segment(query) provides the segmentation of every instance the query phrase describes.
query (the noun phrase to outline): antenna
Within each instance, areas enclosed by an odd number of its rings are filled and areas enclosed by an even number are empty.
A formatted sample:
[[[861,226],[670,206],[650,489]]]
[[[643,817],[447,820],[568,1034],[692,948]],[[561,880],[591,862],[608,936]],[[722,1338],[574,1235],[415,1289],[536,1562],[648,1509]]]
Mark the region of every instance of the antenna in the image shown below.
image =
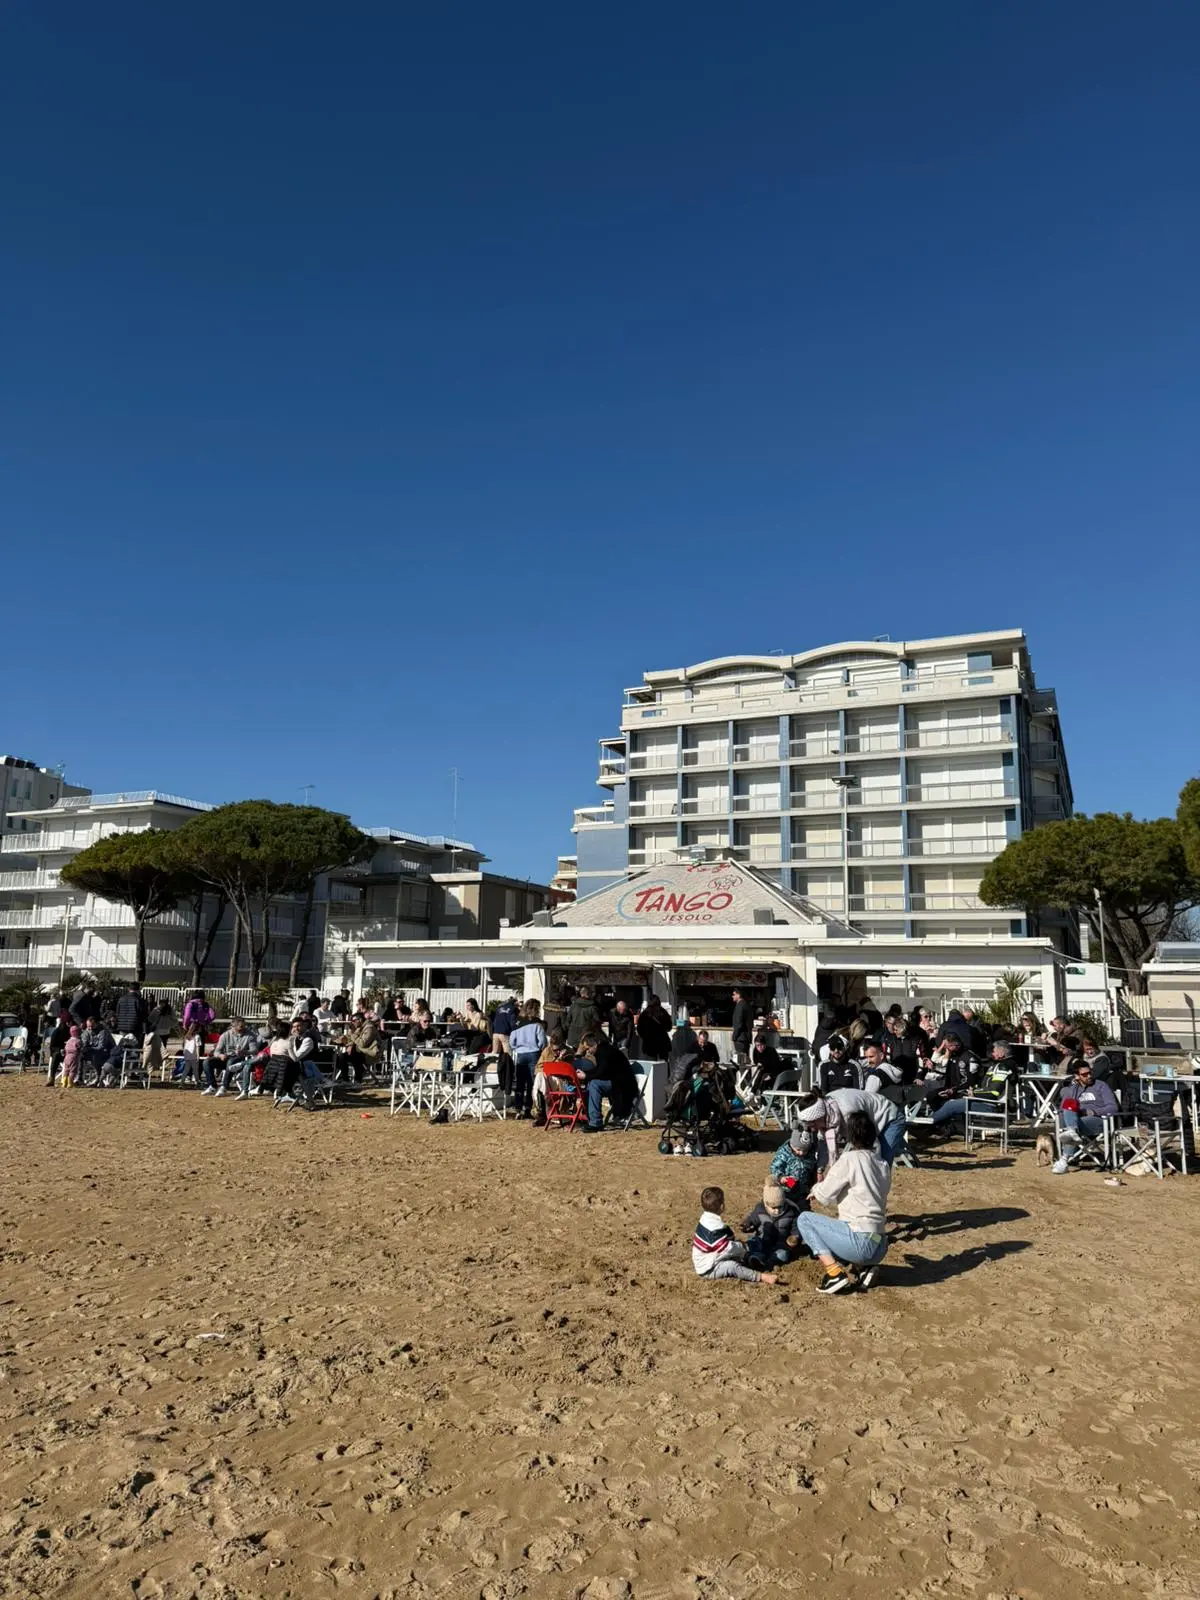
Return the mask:
[[[457,815],[458,793],[460,778],[458,767],[451,767],[449,774],[452,780],[452,818],[455,829],[457,825]]]
[[[310,803],[311,792],[315,786],[312,783],[300,786],[300,791],[304,797],[304,805],[308,806]]]

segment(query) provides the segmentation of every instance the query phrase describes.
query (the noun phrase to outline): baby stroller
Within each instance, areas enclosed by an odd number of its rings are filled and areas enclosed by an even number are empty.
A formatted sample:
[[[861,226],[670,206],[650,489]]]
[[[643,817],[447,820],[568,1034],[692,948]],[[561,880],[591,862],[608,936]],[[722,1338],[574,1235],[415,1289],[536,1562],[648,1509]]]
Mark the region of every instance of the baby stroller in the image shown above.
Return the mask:
[[[754,1148],[753,1136],[740,1120],[745,1108],[736,1092],[732,1072],[726,1067],[706,1064],[671,1088],[666,1101],[664,1127],[659,1146],[660,1154],[674,1154],[677,1139],[687,1152],[696,1156],[719,1153],[728,1154],[748,1151]]]

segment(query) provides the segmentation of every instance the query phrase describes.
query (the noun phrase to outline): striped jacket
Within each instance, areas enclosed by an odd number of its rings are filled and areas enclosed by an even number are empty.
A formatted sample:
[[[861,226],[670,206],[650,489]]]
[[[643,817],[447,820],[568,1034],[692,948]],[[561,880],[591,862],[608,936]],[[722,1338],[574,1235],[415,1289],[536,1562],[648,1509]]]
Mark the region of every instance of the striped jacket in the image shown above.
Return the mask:
[[[717,1213],[702,1212],[692,1241],[692,1257],[694,1269],[698,1275],[706,1276],[735,1243],[733,1231]]]

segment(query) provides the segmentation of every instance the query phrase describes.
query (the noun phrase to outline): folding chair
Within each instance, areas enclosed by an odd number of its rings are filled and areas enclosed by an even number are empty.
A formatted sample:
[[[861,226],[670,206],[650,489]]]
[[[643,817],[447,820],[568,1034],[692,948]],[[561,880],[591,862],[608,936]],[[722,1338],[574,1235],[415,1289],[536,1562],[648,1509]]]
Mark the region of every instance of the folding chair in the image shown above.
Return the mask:
[[[997,1099],[966,1096],[964,1123],[964,1141],[968,1147],[977,1142],[983,1142],[991,1133],[998,1135],[999,1149],[1003,1154],[1008,1154],[1011,1111],[1008,1094]]]
[[[1060,1111],[1055,1114],[1055,1137],[1059,1158],[1066,1159],[1070,1168],[1079,1168],[1089,1165],[1101,1170],[1109,1170],[1113,1166],[1115,1145],[1114,1132],[1115,1119],[1110,1117],[1101,1119],[1102,1125],[1100,1135],[1085,1135],[1077,1128],[1070,1139],[1064,1138],[1065,1123],[1064,1114]]]
[[[302,1102],[307,1110],[315,1110],[319,1104],[331,1108],[336,1096],[348,1086],[342,1081],[317,1071],[310,1074],[306,1073],[295,1083],[292,1100],[283,1103],[284,1112],[292,1112]]]
[[[124,1089],[131,1085],[140,1085],[148,1089],[151,1082],[151,1074],[148,1068],[143,1066],[141,1048],[135,1045],[128,1045],[122,1048],[119,1081],[119,1088]]]
[[[415,1053],[399,1040],[393,1040],[390,1049],[391,1094],[390,1101],[390,1115],[394,1115],[399,1111],[416,1112],[420,1085],[413,1072]]]
[[[586,1121],[586,1097],[585,1080],[570,1063],[549,1063],[542,1068],[545,1084],[546,1114],[545,1128],[560,1125],[572,1130]]]
[[[452,1114],[455,1120],[470,1118],[482,1122],[486,1116],[494,1116],[502,1120],[506,1118],[506,1098],[501,1087],[498,1069],[499,1057],[475,1054],[456,1057],[453,1066],[457,1078],[454,1108]]]
[[[424,1110],[429,1113],[431,1120],[444,1110],[448,1117],[454,1114],[457,1092],[457,1083],[448,1070],[448,1058],[441,1053],[421,1055],[414,1060],[412,1070],[416,1085],[416,1101],[414,1109],[419,1116]]]
[[[645,1100],[645,1093],[649,1082],[650,1068],[647,1063],[631,1062],[636,1087],[632,1106],[625,1118],[618,1121],[622,1131],[629,1131],[636,1121],[642,1128],[649,1128],[651,1124]],[[607,1121],[613,1121],[611,1109]]]

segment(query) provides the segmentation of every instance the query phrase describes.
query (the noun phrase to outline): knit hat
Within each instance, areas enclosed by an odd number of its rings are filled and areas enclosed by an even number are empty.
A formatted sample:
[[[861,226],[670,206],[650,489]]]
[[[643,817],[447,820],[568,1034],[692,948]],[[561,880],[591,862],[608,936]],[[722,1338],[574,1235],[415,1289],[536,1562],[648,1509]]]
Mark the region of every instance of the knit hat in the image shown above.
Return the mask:
[[[798,1119],[801,1124],[812,1124],[826,1119],[828,1112],[827,1104],[823,1098],[818,1097],[814,1103],[801,1109],[798,1114]]]
[[[792,1129],[789,1140],[790,1147],[796,1155],[805,1155],[810,1153],[814,1144],[814,1133],[806,1127],[797,1127]]]
[[[768,1179],[763,1188],[763,1204],[770,1209],[778,1209],[783,1206],[785,1197],[782,1187],[773,1179]]]

